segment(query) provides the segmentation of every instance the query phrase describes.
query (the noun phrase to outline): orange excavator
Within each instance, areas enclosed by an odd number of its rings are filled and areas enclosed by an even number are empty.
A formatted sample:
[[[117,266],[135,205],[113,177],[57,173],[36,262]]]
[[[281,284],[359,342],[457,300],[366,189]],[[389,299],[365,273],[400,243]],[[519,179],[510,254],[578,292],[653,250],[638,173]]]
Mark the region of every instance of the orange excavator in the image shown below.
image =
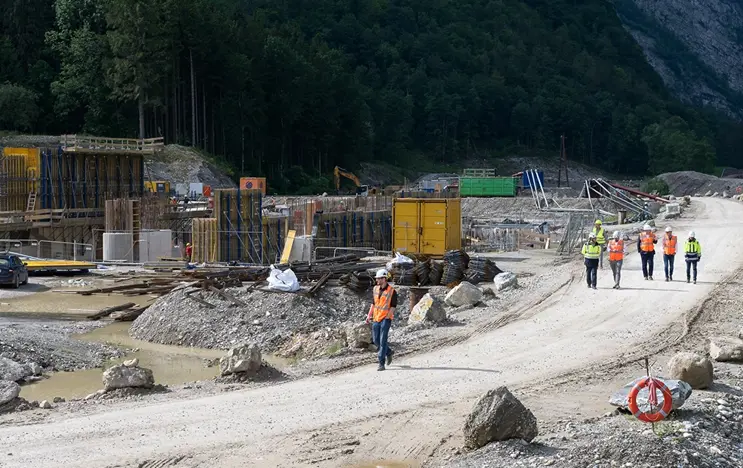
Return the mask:
[[[363,185],[360,181],[356,175],[338,166],[335,166],[334,171],[334,182],[336,191],[340,191],[340,178],[344,177],[354,182],[356,186],[356,196],[367,196],[371,194],[376,194],[377,190],[375,187],[371,187],[367,185]]]

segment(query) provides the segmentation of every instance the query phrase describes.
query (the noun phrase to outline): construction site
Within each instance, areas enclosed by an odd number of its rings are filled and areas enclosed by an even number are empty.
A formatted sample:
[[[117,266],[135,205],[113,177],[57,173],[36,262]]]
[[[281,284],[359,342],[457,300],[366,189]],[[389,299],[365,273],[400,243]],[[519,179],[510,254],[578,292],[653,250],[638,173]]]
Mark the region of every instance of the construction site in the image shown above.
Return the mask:
[[[635,183],[569,166],[565,156],[550,164],[514,159],[515,168],[463,168],[458,174],[422,174],[417,180],[377,187],[339,166],[333,170],[335,194],[288,196],[272,193],[270,180],[260,177],[169,180],[153,172],[167,148],[162,139],[134,140],[63,135],[50,146],[5,146],[0,161],[0,251],[21,258],[32,277],[17,289],[0,289],[0,440],[4,440],[0,466],[203,467],[261,466],[398,467],[562,466],[567,467],[652,466],[743,467],[743,343],[739,312],[743,253],[737,243],[743,232],[742,180],[680,173],[664,174],[669,193],[646,193]],[[381,269],[397,294],[386,371],[376,373],[378,344],[367,318]],[[599,220],[604,238],[624,241],[621,291],[608,266],[598,270],[598,289],[587,289],[583,249]],[[642,277],[638,237],[649,230],[677,235],[676,279],[663,281],[665,243],[655,246],[656,281]],[[655,375],[671,390],[648,396],[639,413],[627,402],[637,379]],[[698,283],[685,281],[684,246],[690,230],[703,244]],[[633,414],[660,414],[651,425]],[[339,193],[351,181],[349,195]]]

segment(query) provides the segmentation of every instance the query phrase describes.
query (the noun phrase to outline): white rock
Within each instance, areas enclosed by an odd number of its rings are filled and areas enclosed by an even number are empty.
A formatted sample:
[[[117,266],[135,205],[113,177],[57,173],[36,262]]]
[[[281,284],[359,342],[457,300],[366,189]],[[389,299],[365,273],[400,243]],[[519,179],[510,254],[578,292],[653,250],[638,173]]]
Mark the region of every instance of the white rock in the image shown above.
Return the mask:
[[[450,306],[455,307],[466,305],[473,305],[477,303],[482,299],[483,293],[479,288],[466,281],[463,281],[448,293],[445,298],[445,303]]]
[[[122,388],[152,388],[154,385],[154,377],[152,371],[149,369],[138,367],[130,367],[123,365],[118,365],[110,368],[103,373],[103,382],[105,391]]]
[[[124,361],[123,364],[124,366],[129,367],[137,367],[139,364],[139,360],[138,358],[134,358],[134,359]]]
[[[438,299],[433,298],[430,294],[425,294],[421,299],[414,307],[409,316],[408,323],[413,323],[428,322],[439,323],[445,321],[447,317],[445,309]],[[449,294],[454,291],[453,289]]]
[[[515,274],[511,272],[504,272],[497,275],[494,279],[494,283],[496,290],[501,291],[509,288],[516,287],[518,284],[517,278]]]
[[[673,379],[685,381],[695,389],[702,389],[707,388],[713,383],[713,366],[710,360],[704,356],[696,353],[686,352],[680,352],[673,356],[667,366],[668,372],[668,376]]]
[[[19,385],[15,381],[0,380],[0,406],[13,400],[19,396],[21,389]]]
[[[711,358],[719,362],[725,362],[729,361],[734,362],[743,362],[743,342],[740,338],[724,337],[714,337],[710,339],[710,347],[709,351]]]
[[[32,362],[30,363],[24,364],[24,366],[27,372],[27,375],[31,376],[38,376],[42,375],[43,371],[43,369],[39,364]]]
[[[349,348],[357,348],[361,349],[366,348],[372,343],[372,330],[371,325],[364,322],[362,322],[346,327],[346,340]]]
[[[220,366],[221,376],[238,373],[254,374],[260,369],[261,363],[261,351],[257,344],[250,344],[230,349],[227,355],[220,359]]]
[[[719,196],[719,192],[714,192],[712,195],[712,197],[717,197]]]
[[[39,405],[40,408],[43,409],[52,409],[52,406],[50,402],[46,400],[43,400]]]
[[[16,362],[6,358],[0,357],[0,380],[12,381],[13,382],[22,380],[25,377],[31,375],[30,370],[24,366]]]
[[[723,191],[722,193],[722,197],[725,198],[729,198],[730,196],[727,191]]]

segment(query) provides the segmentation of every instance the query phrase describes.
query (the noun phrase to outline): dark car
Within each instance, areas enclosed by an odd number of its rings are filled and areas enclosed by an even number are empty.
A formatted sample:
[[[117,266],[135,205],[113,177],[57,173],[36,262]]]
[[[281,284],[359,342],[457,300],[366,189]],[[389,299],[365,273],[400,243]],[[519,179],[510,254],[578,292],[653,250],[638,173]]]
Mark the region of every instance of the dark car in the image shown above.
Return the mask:
[[[18,256],[9,254],[0,254],[0,285],[12,285],[17,288],[28,283],[28,270],[22,261]]]

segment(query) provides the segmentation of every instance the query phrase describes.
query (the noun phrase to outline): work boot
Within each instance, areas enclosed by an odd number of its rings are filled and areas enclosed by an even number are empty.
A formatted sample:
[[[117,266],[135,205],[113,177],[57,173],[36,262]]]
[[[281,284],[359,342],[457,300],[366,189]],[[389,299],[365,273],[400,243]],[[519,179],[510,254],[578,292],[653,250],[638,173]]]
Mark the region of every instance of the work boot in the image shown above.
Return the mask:
[[[590,290],[592,286],[589,284],[588,287]]]
[[[620,285],[618,283],[616,286],[616,289],[621,289]]]
[[[695,280],[694,279],[693,284],[696,284],[698,282]]]
[[[643,278],[646,280],[650,279],[646,276]]]
[[[649,280],[653,281],[651,280],[653,280],[653,276],[651,274],[649,277]]]
[[[690,283],[690,279],[688,277],[687,279],[687,283]]]
[[[378,369],[376,370],[379,371],[385,371],[385,366],[383,365],[379,365]]]
[[[598,288],[596,287],[598,286],[594,285],[593,284],[592,289],[596,290]]]
[[[386,357],[386,364],[389,365],[391,364],[393,359],[392,357],[394,353],[394,351],[390,350],[388,355]]]
[[[669,277],[666,277],[665,280],[667,282],[669,282]]]

